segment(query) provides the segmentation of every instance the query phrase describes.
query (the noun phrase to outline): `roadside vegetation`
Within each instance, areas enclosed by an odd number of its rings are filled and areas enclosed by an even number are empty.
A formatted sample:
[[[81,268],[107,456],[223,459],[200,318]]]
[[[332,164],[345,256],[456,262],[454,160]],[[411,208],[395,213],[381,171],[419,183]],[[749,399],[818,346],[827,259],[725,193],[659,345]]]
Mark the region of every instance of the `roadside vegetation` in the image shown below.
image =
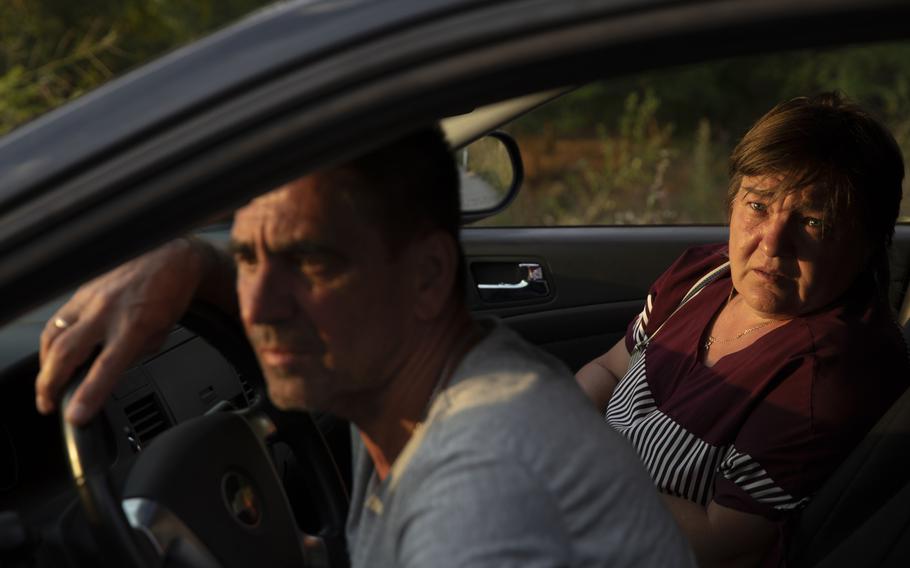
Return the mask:
[[[726,219],[727,156],[749,126],[776,103],[792,97],[837,89],[876,114],[891,128],[906,156],[910,156],[910,45],[905,43],[855,47],[823,51],[800,51],[760,57],[735,59],[654,71],[646,74],[611,79],[581,89],[512,123],[506,130],[518,139],[526,166],[526,180],[521,194],[508,210],[484,223],[490,225],[575,225],[724,223]],[[910,220],[910,199],[904,199],[902,220]],[[905,196],[910,185],[905,178]]]
[[[48,111],[153,58],[210,32],[271,1],[255,0],[1,0],[0,5],[0,135]]]

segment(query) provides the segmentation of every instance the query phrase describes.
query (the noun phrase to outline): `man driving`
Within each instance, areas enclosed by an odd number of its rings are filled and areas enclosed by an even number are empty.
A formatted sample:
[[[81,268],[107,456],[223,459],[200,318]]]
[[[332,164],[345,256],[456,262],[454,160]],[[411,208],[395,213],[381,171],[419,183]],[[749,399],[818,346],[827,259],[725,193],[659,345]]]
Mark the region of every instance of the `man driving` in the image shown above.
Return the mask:
[[[348,522],[348,547],[353,566],[690,566],[692,556],[631,448],[602,422],[563,364],[533,348],[496,320],[473,320],[464,303],[464,264],[459,243],[458,176],[454,161],[439,129],[420,131],[354,160],[298,179],[251,201],[236,213],[231,244],[233,259],[203,241],[182,238],[128,263],[82,287],[49,321],[41,338],[41,370],[36,382],[36,404],[42,413],[55,411],[62,386],[99,343],[103,347],[65,413],[68,421],[81,425],[100,409],[121,373],[141,354],[157,348],[195,296],[240,315],[265,376],[269,397],[278,408],[323,411],[347,419],[355,426],[352,504]]]

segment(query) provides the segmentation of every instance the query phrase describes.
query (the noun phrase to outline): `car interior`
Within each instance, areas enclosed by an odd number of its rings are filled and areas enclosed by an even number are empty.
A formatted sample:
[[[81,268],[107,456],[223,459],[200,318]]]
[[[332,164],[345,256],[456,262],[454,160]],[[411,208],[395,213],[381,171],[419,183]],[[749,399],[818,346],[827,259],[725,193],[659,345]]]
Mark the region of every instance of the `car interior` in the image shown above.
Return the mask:
[[[167,483],[189,463],[215,463],[232,440],[182,428],[176,441],[178,428],[198,417],[251,408],[284,423],[280,431],[306,434],[272,437],[267,452],[283,486],[271,490],[288,495],[287,517],[304,533],[323,540],[312,554],[326,556],[325,565],[344,566],[343,519],[350,479],[349,425],[328,415],[281,416],[269,409],[256,361],[238,325],[205,305],[195,305],[157,352],[147,355],[124,374],[92,431],[79,432],[62,425],[59,416],[40,416],[34,408],[34,381],[39,365],[37,349],[41,328],[69,294],[65,292],[0,328],[0,505],[0,566],[93,566],[133,561],[134,550],[150,544],[128,532],[125,515],[155,514],[134,501],[130,513],[124,501],[152,486],[189,503],[183,518],[199,513],[199,539],[224,539],[199,486],[176,488]],[[468,160],[492,135],[505,150],[506,181],[490,182],[488,171],[481,186],[496,185],[496,196],[465,212],[462,242],[467,264],[467,302],[474,315],[499,317],[529,341],[556,356],[573,372],[615,343],[640,309],[651,283],[688,247],[727,240],[723,217],[708,221],[580,222],[496,220],[523,207],[541,159],[533,145],[549,128],[543,120],[539,132],[523,125],[538,110],[589,92],[587,81],[530,92],[526,84],[501,88],[509,96],[487,97],[469,112],[449,106],[441,123],[468,176]],[[788,566],[899,566],[910,556],[910,391],[881,419],[796,519],[796,537],[787,550]],[[910,338],[910,215],[902,214],[891,252],[891,300],[896,319]],[[276,536],[268,558],[242,539],[230,544],[235,565],[259,565],[287,555],[287,540]],[[230,222],[196,228],[195,234],[219,245],[227,242]],[[197,566],[220,565],[197,543],[181,559]],[[872,25],[854,40],[893,40],[893,28],[881,39]],[[704,49],[689,59],[712,61]],[[619,68],[614,74],[623,78],[636,69]],[[121,540],[133,544],[112,553]],[[278,160],[272,165],[283,172],[287,164]],[[74,470],[74,462],[84,469],[81,478]],[[902,111],[910,117],[907,97]],[[217,428],[231,429],[228,419]],[[777,55],[781,46],[766,49]]]

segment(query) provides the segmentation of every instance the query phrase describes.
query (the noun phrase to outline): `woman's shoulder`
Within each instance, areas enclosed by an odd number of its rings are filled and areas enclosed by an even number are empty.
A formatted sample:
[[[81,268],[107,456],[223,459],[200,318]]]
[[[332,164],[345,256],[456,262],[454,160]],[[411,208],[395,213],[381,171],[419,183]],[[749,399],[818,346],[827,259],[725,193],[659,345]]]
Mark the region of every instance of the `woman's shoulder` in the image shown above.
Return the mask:
[[[799,318],[813,349],[822,357],[835,359],[845,363],[852,363],[866,366],[878,359],[885,359],[899,362],[907,360],[907,350],[899,327],[889,307],[879,300],[871,289],[861,294],[855,293],[827,309]]]
[[[792,346],[813,360],[810,387],[812,422],[818,425],[842,422],[849,415],[867,423],[883,413],[910,384],[910,362],[900,331],[886,307],[872,303],[860,312],[845,304],[810,316],[799,318],[786,334]]]
[[[728,261],[727,244],[710,244],[686,249],[652,284],[646,297],[643,311],[630,325],[627,335],[628,348],[646,335],[651,335],[676,309],[687,293],[697,281],[714,269]]]
[[[701,278],[711,271],[729,260],[726,244],[712,244],[687,248],[655,282],[652,288],[652,293],[656,292],[667,298],[671,297],[680,298]]]
[[[727,243],[717,243],[687,248],[667,270],[664,275],[673,275],[680,278],[690,278],[694,281],[712,269],[717,267],[729,260],[728,247]]]
[[[795,354],[810,353],[822,358],[836,360],[845,365],[849,363],[868,364],[875,359],[883,358],[901,361],[907,359],[907,352],[901,332],[889,307],[878,298],[871,283],[858,282],[844,297],[827,307],[812,313],[795,317],[791,325],[784,326],[778,332],[779,336],[785,337],[785,342]]]

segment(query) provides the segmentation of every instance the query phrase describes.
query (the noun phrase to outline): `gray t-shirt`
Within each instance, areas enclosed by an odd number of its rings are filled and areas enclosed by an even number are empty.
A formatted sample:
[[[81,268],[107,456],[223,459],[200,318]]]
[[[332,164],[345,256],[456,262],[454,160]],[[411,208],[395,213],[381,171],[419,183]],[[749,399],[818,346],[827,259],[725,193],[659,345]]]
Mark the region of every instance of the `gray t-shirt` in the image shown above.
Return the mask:
[[[383,483],[374,474],[372,463],[355,431],[353,503],[348,523],[348,543],[353,567],[458,567],[693,566],[689,548],[662,504],[637,455],[623,439],[604,423],[562,363],[531,346],[501,324],[489,320],[480,322],[490,331],[462,360],[445,388],[434,399],[426,420],[402,451]]]

